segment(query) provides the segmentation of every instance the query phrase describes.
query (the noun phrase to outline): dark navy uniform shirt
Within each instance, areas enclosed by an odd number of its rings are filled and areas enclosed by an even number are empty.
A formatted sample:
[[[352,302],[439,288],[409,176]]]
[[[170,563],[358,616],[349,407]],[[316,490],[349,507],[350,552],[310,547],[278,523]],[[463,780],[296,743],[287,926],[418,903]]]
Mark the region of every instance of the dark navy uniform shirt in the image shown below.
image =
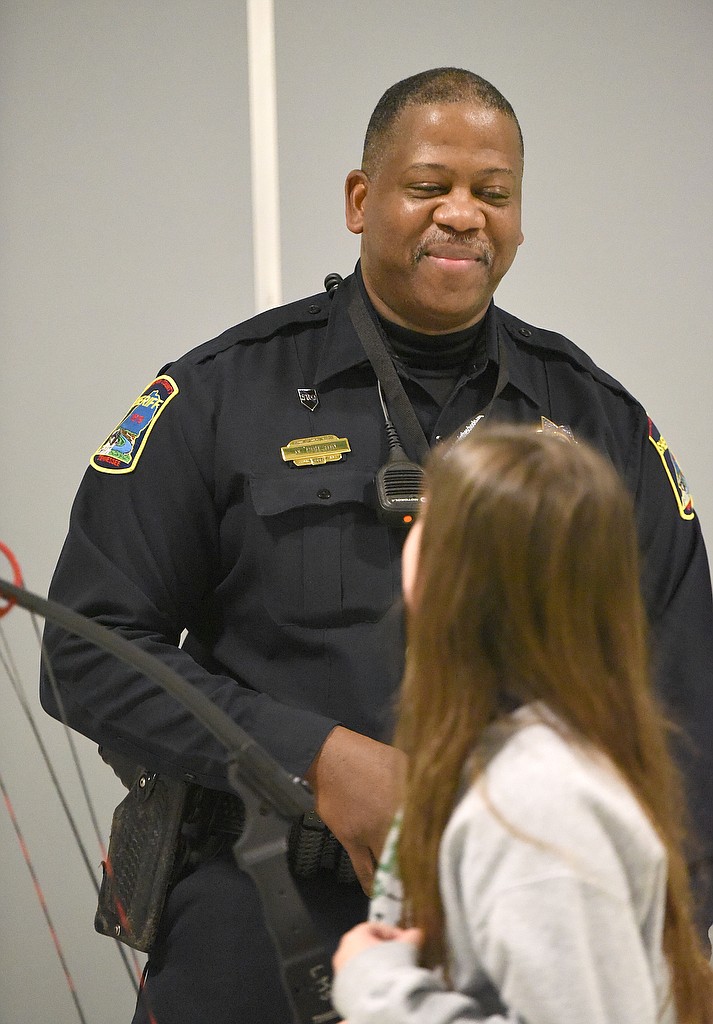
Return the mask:
[[[69,532],[52,584],[51,597],[112,628],[164,661],[206,693],[292,772],[303,774],[335,723],[387,740],[389,712],[399,676],[391,608],[399,596],[402,531],[381,524],[373,507],[373,476],[388,454],[375,376],[346,311],[348,278],[332,295],[320,294],[260,315],[197,348],[163,369],[93,458],[73,507]],[[661,689],[671,714],[683,724],[694,744],[684,755],[694,814],[706,851],[713,854],[713,617],[709,573],[701,532],[678,467],[641,405],[567,339],[525,323],[491,305],[484,324],[486,359],[466,366],[442,410],[414,379],[404,384],[432,443],[449,436],[488,404],[496,385],[499,354],[506,354],[507,383],[492,405],[489,419],[564,425],[608,455],[635,497],[644,563],[644,583]],[[147,766],[226,790],[225,751],[172,697],[125,665],[48,625],[45,636],[71,725],[104,746]],[[347,440],[350,451],[337,461],[301,467],[283,459],[281,450],[294,440],[330,436]],[[57,716],[55,701],[45,680],[41,695],[46,710]],[[297,389],[316,390],[317,406],[310,395],[302,402]]]

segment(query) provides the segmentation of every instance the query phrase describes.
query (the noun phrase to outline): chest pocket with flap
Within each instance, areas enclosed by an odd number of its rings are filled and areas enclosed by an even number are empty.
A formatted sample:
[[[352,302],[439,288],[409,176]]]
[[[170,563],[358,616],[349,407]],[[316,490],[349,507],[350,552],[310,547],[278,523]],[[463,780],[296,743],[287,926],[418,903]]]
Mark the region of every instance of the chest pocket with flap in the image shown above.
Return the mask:
[[[314,467],[286,467],[287,471],[273,476],[254,474],[250,479],[251,500],[258,519],[255,538],[265,607],[277,623],[302,625],[314,628],[347,625],[351,621],[377,621],[397,595],[400,544],[378,520],[371,500],[372,473],[347,469],[341,464]]]

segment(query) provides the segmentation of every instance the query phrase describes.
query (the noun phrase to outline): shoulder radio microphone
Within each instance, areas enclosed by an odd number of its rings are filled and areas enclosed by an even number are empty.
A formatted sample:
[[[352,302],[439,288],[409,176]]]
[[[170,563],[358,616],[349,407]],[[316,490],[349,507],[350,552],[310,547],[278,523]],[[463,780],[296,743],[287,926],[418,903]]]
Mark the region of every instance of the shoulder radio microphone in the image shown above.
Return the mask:
[[[410,527],[414,521],[423,500],[422,487],[424,472],[422,467],[409,459],[401,445],[395,426],[390,420],[384,399],[380,381],[378,390],[384,416],[389,447],[389,455],[387,461],[377,472],[374,479],[376,491],[377,512],[379,519],[387,525],[406,528]]]

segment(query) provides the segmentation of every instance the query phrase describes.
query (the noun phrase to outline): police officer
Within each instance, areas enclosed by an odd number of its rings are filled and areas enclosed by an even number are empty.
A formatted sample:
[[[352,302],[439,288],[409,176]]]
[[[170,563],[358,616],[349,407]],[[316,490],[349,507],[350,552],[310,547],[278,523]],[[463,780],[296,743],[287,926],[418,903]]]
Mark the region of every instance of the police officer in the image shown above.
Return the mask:
[[[361,237],[361,258],[354,275],[321,294],[254,317],[163,368],[93,457],[73,508],[69,532],[52,584],[52,597],[122,633],[209,695],[291,772],[307,777],[314,789],[317,812],[350,857],[361,887],[325,869],[298,884],[327,943],[364,915],[364,899],[397,798],[401,756],[388,745],[389,708],[400,672],[391,609],[399,594],[399,561],[404,529],[384,521],[373,479],[389,458],[388,414],[408,458],[418,460],[426,446],[477,426],[478,417],[531,423],[583,437],[608,455],[635,495],[644,561],[644,579],[660,693],[688,736],[681,752],[699,844],[697,862],[713,856],[713,764],[711,760],[713,611],[707,561],[699,525],[684,478],[666,443],[639,403],[567,339],[524,323],[494,306],[493,295],[521,245],[522,138],[514,111],[496,88],[468,71],[436,68],[395,84],[377,105],[367,131],[362,166],[346,178],[346,226]],[[170,890],[148,966],[146,990],[157,1024],[285,1023],[290,1017],[257,896],[226,848],[193,864]],[[145,678],[49,625],[46,639],[71,725],[117,756],[213,794],[229,792],[223,749],[180,705]],[[364,346],[374,332],[397,379],[380,387]],[[41,693],[48,712],[60,714],[46,680]],[[134,1021],[148,1021],[148,1007],[140,1000]]]

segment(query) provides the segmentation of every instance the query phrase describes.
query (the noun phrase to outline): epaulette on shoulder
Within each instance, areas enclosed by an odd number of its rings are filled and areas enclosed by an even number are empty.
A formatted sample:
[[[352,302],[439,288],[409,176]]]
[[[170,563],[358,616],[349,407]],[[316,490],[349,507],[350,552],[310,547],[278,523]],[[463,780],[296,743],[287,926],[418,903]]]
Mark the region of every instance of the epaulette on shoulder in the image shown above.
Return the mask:
[[[586,372],[603,385],[639,404],[632,394],[621,383],[596,364],[588,354],[569,339],[561,334],[531,325],[500,309],[501,322],[517,345],[527,346],[540,351],[544,349],[561,356],[574,366]]]
[[[228,329],[220,335],[196,347],[180,358],[185,361],[196,364],[209,360],[224,351],[245,342],[267,341],[280,334],[289,333],[290,329],[326,323],[329,315],[330,301],[327,292],[321,292],[279,307],[268,309]]]

